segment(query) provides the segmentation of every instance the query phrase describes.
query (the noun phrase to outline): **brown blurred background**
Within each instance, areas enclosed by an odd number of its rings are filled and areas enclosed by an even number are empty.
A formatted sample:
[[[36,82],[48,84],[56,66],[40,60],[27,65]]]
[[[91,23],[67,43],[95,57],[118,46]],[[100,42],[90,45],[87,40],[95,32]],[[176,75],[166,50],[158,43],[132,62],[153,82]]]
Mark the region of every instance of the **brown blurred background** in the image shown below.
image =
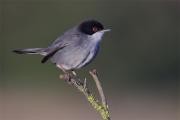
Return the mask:
[[[58,79],[58,75],[62,72],[49,62],[46,64],[40,64],[41,56],[18,55],[11,52],[13,49],[31,47],[45,47],[65,31],[83,20],[89,18],[93,18],[102,22],[106,28],[112,29],[111,33],[106,34],[101,44],[101,50],[96,59],[89,65],[81,70],[76,71],[83,77],[87,77],[89,86],[95,93],[96,91],[94,84],[88,74],[88,70],[95,68],[99,71],[100,77],[110,108],[112,120],[178,120],[178,108],[179,104],[178,95],[178,67],[179,45],[178,39],[180,28],[180,3],[173,1],[142,1],[138,0],[134,1],[110,0],[46,0],[23,0],[1,0],[0,5],[0,97],[0,120],[100,120],[100,116],[96,113],[88,103],[82,94],[78,92],[75,88],[69,86],[63,81]]]

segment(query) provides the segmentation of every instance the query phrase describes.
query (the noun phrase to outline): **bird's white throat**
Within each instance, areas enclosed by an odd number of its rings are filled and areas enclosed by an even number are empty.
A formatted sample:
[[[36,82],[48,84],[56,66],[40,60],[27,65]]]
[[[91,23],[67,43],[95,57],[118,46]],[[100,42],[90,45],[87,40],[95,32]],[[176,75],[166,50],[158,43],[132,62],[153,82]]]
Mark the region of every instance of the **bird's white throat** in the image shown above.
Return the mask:
[[[99,31],[90,36],[91,38],[94,42],[98,42],[101,41],[102,37],[103,37],[104,33],[110,31],[110,29],[106,29],[106,30]]]

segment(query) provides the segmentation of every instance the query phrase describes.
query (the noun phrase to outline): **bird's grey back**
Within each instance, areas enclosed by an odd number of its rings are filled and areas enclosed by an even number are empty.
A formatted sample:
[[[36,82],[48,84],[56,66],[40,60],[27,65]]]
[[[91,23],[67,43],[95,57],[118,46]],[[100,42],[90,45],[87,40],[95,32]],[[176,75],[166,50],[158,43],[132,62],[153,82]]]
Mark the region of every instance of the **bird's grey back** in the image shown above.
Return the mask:
[[[64,33],[60,36],[56,38],[56,40],[48,47],[51,47],[64,44],[67,43],[77,42],[79,40],[78,37],[80,33],[81,32],[77,31],[77,27],[73,27],[75,28],[70,29]]]

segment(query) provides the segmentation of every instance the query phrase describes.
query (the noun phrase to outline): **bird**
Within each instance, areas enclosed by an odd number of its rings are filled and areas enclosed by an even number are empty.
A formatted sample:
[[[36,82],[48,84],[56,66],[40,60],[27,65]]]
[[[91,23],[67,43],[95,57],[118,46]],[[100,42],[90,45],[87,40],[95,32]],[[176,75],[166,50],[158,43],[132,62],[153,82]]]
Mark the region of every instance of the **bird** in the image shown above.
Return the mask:
[[[12,51],[18,54],[38,54],[43,56],[41,63],[45,63],[46,62],[50,59],[52,63],[54,63],[57,67],[63,71],[66,71],[79,69],[89,64],[96,56],[99,51],[100,45],[100,43],[104,34],[105,33],[111,30],[109,29],[104,29],[104,28],[103,24],[96,20],[92,19],[88,20],[85,20],[66,31],[47,47],[45,48],[34,48],[16,49]]]

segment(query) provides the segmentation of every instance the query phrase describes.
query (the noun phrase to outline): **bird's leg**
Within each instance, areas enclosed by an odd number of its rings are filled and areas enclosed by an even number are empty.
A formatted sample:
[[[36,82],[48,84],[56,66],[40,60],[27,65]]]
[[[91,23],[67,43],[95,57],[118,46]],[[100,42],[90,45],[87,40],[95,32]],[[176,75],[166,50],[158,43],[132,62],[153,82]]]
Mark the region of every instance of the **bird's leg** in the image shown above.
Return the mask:
[[[67,72],[64,68],[62,64],[57,64],[56,66],[60,69],[65,73],[67,73]]]
[[[82,84],[83,84],[84,88],[86,88],[86,77],[84,81],[85,82],[82,82],[75,71],[76,70],[71,70],[71,72],[74,78],[75,76],[76,80],[76,81]]]

